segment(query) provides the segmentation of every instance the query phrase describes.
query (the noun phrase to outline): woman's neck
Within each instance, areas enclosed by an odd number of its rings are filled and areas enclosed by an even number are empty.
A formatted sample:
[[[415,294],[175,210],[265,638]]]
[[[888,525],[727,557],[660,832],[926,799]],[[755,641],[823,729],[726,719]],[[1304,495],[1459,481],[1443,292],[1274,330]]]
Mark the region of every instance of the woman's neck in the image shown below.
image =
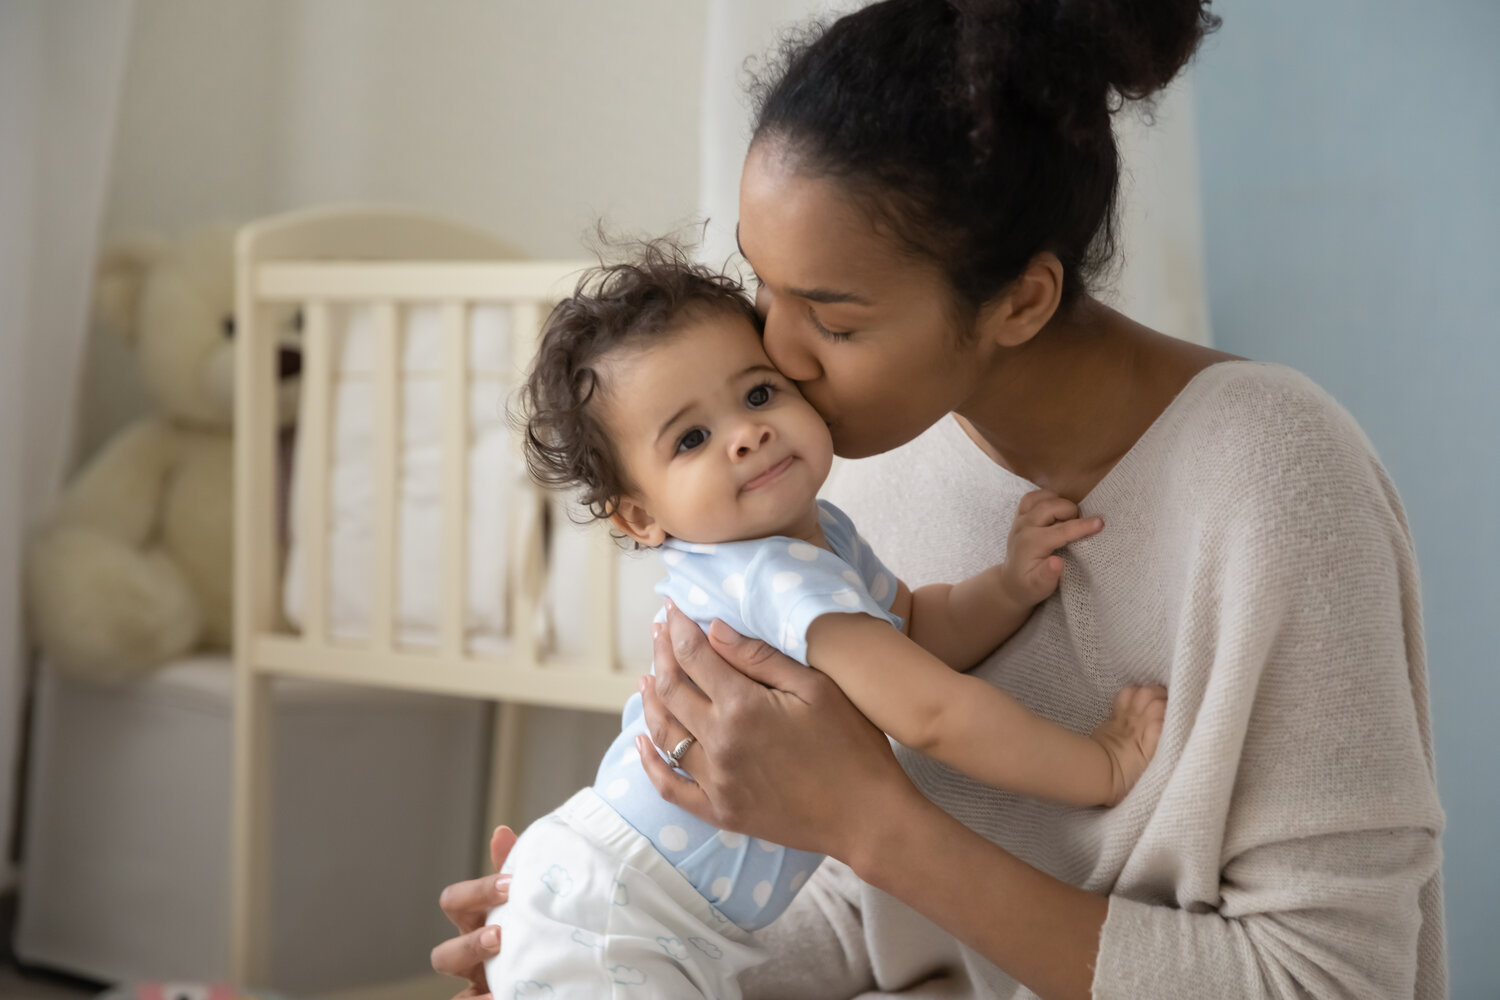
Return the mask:
[[[1077,502],[1083,498],[1132,447],[1185,385],[1203,368],[1232,356],[1160,334],[1091,299],[1081,300],[1023,345],[1005,350],[975,393],[956,411],[965,430],[991,458],[1018,476]]]

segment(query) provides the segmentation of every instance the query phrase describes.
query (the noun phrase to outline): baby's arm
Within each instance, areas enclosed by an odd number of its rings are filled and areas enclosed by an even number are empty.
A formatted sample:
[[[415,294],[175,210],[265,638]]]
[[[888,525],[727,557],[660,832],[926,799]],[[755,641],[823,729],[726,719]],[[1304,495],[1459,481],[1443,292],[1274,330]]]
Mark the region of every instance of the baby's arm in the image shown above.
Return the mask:
[[[862,613],[830,613],[817,618],[807,631],[808,662],[833,679],[861,712],[897,741],[942,761],[980,781],[1015,792],[1081,805],[1113,804],[1122,799],[1143,772],[1156,747],[1164,714],[1165,694],[1160,688],[1125,689],[1116,700],[1114,715],[1090,738],[1037,717],[1014,699],[976,677],[954,671],[888,623]]]
[[[1099,517],[1080,518],[1075,504],[1048,491],[1034,491],[1021,499],[1009,536],[1006,561],[957,584],[929,584],[911,592],[901,583],[891,612],[905,619],[909,637],[955,670],[968,670],[1024,625],[1034,607],[1057,589],[1064,563],[1055,552],[1069,543],[1096,533],[1104,526]]]

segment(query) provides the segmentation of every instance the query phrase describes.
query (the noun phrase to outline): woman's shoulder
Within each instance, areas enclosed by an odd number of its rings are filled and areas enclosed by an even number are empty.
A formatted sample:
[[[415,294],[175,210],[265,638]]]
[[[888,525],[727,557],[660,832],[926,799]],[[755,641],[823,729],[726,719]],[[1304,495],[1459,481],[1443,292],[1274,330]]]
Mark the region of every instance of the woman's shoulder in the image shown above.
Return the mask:
[[[1348,505],[1361,506],[1361,496],[1374,511],[1399,506],[1393,486],[1370,441],[1347,410],[1327,391],[1301,372],[1276,364],[1233,360],[1209,367],[1197,376],[1167,414],[1175,427],[1159,452],[1175,472],[1173,488],[1238,508],[1275,508],[1304,518],[1323,508],[1333,511]]]
[[[1196,448],[1218,447],[1239,455],[1241,462],[1303,462],[1313,455],[1350,453],[1373,459],[1375,450],[1354,419],[1332,395],[1303,373],[1279,364],[1236,360],[1215,364],[1198,373],[1168,410],[1179,433],[1192,438]]]

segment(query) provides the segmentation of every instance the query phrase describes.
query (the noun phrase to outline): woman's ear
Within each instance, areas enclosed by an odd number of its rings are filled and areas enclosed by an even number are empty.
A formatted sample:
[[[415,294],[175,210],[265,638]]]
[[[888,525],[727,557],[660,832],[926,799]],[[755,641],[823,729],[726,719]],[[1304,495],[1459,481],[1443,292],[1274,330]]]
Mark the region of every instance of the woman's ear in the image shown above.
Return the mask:
[[[659,547],[666,538],[666,532],[661,526],[639,502],[627,496],[621,496],[616,504],[610,520],[622,532],[640,544],[649,547]]]
[[[1017,347],[1027,342],[1049,322],[1060,306],[1063,288],[1064,274],[1060,260],[1049,251],[1035,255],[1020,275],[999,295],[984,306],[978,320],[981,335],[1001,347]]]

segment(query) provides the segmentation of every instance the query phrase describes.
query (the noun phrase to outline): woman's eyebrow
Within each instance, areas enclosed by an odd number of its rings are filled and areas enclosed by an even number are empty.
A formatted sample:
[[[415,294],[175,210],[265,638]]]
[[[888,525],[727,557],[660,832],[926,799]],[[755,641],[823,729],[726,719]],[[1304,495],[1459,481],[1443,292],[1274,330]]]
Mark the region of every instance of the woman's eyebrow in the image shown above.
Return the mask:
[[[787,289],[792,295],[823,304],[841,304],[846,303],[867,306],[874,305],[871,300],[855,293],[819,288],[801,288],[793,287]],[[740,242],[739,225],[736,223],[735,232],[736,247],[748,264],[749,259]]]

